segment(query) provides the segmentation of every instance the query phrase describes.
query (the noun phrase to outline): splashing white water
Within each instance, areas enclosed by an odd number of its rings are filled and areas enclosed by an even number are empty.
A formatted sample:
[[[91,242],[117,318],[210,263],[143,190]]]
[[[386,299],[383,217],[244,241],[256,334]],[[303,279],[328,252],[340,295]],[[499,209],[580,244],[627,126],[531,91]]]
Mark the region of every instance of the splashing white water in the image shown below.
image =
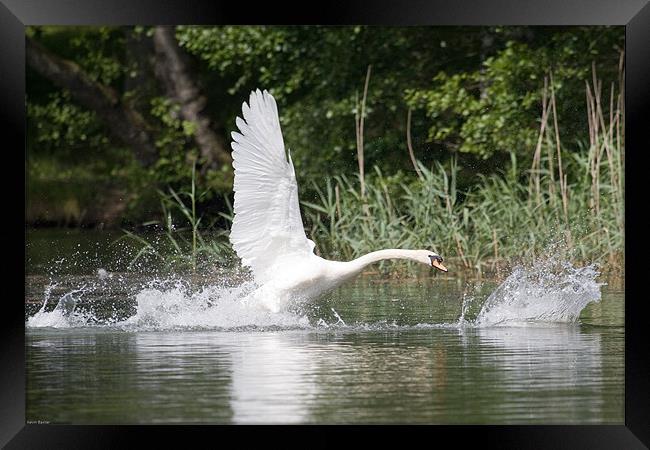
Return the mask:
[[[534,322],[553,323],[572,323],[577,320],[581,312],[589,303],[601,301],[600,286],[604,284],[595,281],[599,274],[594,265],[578,268],[566,263],[545,262],[533,264],[529,267],[517,266],[503,283],[487,298],[475,320],[471,324],[479,327],[488,326],[514,325]]]
[[[212,328],[233,329],[251,327],[280,327],[285,328],[310,326],[307,317],[287,312],[273,313],[256,305],[243,301],[255,286],[252,282],[246,282],[232,289],[214,286],[205,287],[198,292],[190,293],[186,287],[180,283],[170,289],[164,290],[149,288],[143,290],[136,295],[137,313],[119,325],[140,329],[199,328]]]
[[[48,312],[45,309],[51,294],[52,290],[57,284],[51,284],[46,287],[43,305],[36,314],[28,319],[26,325],[28,327],[41,327],[66,328],[84,326],[89,324],[93,317],[89,315],[76,313],[75,308],[77,301],[82,297],[85,292],[86,287],[85,285],[78,289],[69,292],[63,295],[59,300],[54,310]]]
[[[30,328],[50,327],[55,328],[70,328],[94,326],[108,326],[128,330],[152,330],[208,328],[213,329],[255,329],[300,328],[309,327],[309,320],[305,315],[287,311],[273,313],[256,303],[247,301],[247,296],[253,292],[256,286],[253,282],[245,281],[234,287],[226,287],[220,284],[207,285],[198,290],[192,290],[187,283],[177,280],[154,280],[141,287],[133,294],[135,313],[126,319],[107,318],[93,312],[93,307],[101,308],[104,298],[110,306],[105,289],[109,289],[106,285],[89,283],[63,294],[56,303],[56,307],[48,311],[46,307],[56,284],[49,284],[45,290],[44,302],[39,310],[32,316],[27,319],[26,326]],[[84,296],[99,297],[100,303],[93,304],[92,298],[83,308],[77,307]]]
[[[87,285],[71,290],[60,297],[54,310],[45,310],[55,284],[46,286],[44,304],[26,323],[26,327],[43,327],[64,328],[94,326],[110,326],[128,330],[196,329],[200,328],[236,330],[249,329],[287,329],[298,328],[375,330],[380,329],[413,328],[385,320],[373,324],[363,323],[347,324],[332,307],[333,320],[315,317],[312,322],[301,309],[273,313],[246,300],[256,287],[252,281],[245,281],[234,287],[228,287],[224,284],[209,284],[198,290],[181,281],[150,281],[142,288],[141,284],[130,296],[133,313],[126,320],[123,312],[121,317],[99,318],[87,307],[77,308],[83,296],[107,299],[110,277],[103,277],[100,282],[89,281]],[[543,262],[526,267],[520,265],[488,296],[474,320],[467,318],[470,307],[480,297],[463,294],[461,317],[456,323],[420,323],[414,328],[441,327],[478,327],[509,326],[534,323],[574,323],[587,304],[601,299],[600,286],[596,279],[599,274],[594,266],[577,268],[565,263]],[[117,285],[123,282],[117,276],[114,281]]]

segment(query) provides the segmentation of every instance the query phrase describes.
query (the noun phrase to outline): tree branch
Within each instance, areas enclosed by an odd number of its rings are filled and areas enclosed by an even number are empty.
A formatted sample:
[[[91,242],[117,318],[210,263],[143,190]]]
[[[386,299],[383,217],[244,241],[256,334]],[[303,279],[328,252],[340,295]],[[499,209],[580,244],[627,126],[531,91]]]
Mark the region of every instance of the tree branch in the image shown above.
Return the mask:
[[[110,87],[97,82],[88,76],[78,64],[53,54],[31,38],[26,37],[26,59],[29,66],[59,87],[68,90],[73,98],[81,105],[95,112],[98,116],[107,126],[112,136],[132,148],[138,161],[145,167],[151,166],[157,159],[157,152],[147,124],[141,115],[127,104],[121,101],[116,91]]]

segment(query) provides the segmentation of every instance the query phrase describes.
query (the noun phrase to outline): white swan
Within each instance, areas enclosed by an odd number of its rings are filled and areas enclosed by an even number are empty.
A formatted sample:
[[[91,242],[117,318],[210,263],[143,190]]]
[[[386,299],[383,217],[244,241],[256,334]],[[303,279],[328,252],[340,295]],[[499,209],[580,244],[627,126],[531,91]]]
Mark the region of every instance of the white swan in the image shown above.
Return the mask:
[[[237,117],[236,123],[241,133],[233,132],[232,152],[234,172],[234,218],[230,235],[230,240],[243,265],[251,268],[256,282],[260,287],[251,295],[272,312],[278,312],[292,300],[305,300],[319,296],[358,274],[369,264],[386,259],[404,259],[416,261],[446,272],[442,257],[434,252],[426,250],[412,250],[390,249],[375,251],[348,262],[330,261],[314,254],[315,243],[308,239],[305,233],[299,208],[298,191],[294,168],[290,154],[286,154],[275,100],[266,90],[262,92],[258,90],[251,93],[249,104],[243,103],[242,110],[244,119]]]

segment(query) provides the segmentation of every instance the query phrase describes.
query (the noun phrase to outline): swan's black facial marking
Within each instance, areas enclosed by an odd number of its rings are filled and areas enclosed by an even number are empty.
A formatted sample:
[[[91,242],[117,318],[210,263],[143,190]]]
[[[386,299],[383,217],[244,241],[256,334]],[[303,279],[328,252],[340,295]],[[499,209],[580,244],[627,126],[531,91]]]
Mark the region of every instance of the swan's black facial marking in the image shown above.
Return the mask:
[[[443,262],[443,258],[441,256],[437,255],[429,255],[430,260],[431,262],[431,266],[436,268],[444,272],[446,272],[449,270],[441,263]]]

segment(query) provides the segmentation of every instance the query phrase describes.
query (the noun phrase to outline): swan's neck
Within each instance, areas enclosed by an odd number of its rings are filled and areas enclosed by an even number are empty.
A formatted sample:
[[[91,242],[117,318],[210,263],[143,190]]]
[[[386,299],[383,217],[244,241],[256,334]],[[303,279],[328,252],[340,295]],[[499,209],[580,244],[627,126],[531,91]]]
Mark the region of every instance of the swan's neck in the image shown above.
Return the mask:
[[[368,265],[382,260],[395,259],[403,259],[412,260],[417,262],[421,262],[419,257],[421,253],[417,250],[389,249],[375,251],[362,256],[349,262],[350,266],[353,267],[358,273]]]

